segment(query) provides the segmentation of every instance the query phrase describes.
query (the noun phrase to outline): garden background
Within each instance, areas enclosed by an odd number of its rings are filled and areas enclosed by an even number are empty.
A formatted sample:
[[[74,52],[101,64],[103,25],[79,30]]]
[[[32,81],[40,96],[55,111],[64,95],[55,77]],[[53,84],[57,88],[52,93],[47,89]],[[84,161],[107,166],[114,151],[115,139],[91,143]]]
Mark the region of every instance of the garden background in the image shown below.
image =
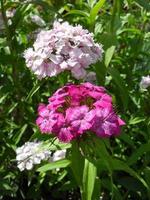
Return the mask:
[[[35,123],[37,115],[37,107],[40,102],[47,102],[47,98],[53,94],[57,89],[66,83],[65,75],[39,80],[26,66],[23,54],[26,49],[32,46],[38,32],[43,29],[51,29],[54,21],[58,18],[68,22],[73,25],[79,24],[94,34],[95,41],[102,44],[104,50],[102,62],[95,63],[90,67],[91,71],[96,72],[96,85],[105,86],[108,92],[112,96],[116,111],[126,123],[121,132],[120,136],[115,138],[106,139],[104,143],[108,152],[102,152],[103,156],[98,162],[99,170],[92,195],[87,195],[86,200],[97,199],[107,200],[111,199],[118,200],[124,200],[128,199],[135,200],[146,200],[150,199],[150,104],[150,90],[145,90],[141,89],[140,84],[142,77],[150,74],[150,4],[149,0],[102,0],[98,1],[92,0],[67,0],[47,0],[43,1],[37,0],[31,1],[1,0],[0,15],[0,131],[0,199],[38,199],[43,200],[80,199],[79,185],[75,179],[71,170],[70,165],[65,161],[52,166],[41,171],[36,168],[30,171],[26,171],[20,172],[17,166],[15,149],[28,141],[41,140],[48,141],[50,137],[41,134]],[[85,176],[85,185],[88,194],[93,180],[87,180],[86,177],[92,177],[94,173],[89,170]],[[106,169],[105,162],[109,163],[109,167]],[[107,153],[111,156],[112,161],[107,157]],[[77,166],[80,162],[78,157],[76,161]],[[71,80],[76,84],[76,80]]]

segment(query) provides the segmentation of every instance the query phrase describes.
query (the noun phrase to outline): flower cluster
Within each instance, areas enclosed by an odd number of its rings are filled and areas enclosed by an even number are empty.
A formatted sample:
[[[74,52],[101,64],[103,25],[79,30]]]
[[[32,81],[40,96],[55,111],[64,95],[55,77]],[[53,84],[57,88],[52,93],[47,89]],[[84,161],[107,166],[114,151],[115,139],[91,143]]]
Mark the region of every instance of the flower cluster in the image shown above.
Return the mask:
[[[40,79],[48,76],[50,77],[55,76],[60,73],[66,70],[70,71],[73,77],[77,79],[84,79],[87,73],[86,70],[89,66],[89,65],[94,63],[101,59],[103,51],[102,46],[94,42],[92,33],[89,33],[88,30],[84,30],[81,25],[73,26],[66,22],[61,23],[57,21],[55,21],[52,30],[42,30],[37,36],[37,38],[32,48],[27,49],[24,53],[25,58],[27,67],[31,69]]]
[[[74,139],[83,135],[87,131],[94,132],[97,136],[102,137],[109,137],[113,135],[118,135],[120,131],[120,126],[124,125],[124,123],[115,113],[113,109],[112,100],[111,96],[106,93],[105,88],[97,86],[87,82],[88,83],[83,83],[79,85],[72,85],[74,84],[67,85],[59,89],[54,93],[52,97],[50,97],[48,105],[40,104],[38,108],[38,117],[36,123],[39,127],[42,133],[50,134],[51,133],[58,137],[60,141],[69,142]]]
[[[143,76],[141,82],[140,83],[140,87],[143,89],[145,89],[149,87],[150,85],[150,76],[149,75],[147,76]]]
[[[27,142],[22,146],[17,148],[16,151],[17,157],[16,155],[17,165],[20,170],[21,171],[26,170],[24,169],[31,170],[33,168],[34,164],[40,164],[42,160],[46,160],[50,158],[51,154],[51,152],[47,150],[43,149],[43,145],[42,142]]]

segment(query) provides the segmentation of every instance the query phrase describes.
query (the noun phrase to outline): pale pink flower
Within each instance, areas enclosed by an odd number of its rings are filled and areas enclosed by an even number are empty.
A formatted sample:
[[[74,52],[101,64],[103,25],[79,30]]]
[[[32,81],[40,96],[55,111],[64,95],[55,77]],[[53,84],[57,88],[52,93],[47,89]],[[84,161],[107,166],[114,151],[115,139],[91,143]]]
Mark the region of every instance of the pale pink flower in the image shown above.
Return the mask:
[[[83,29],[81,25],[73,26],[66,22],[61,23],[57,21],[53,25],[53,29],[49,30],[42,30],[37,36],[37,38],[33,45],[33,48],[30,48],[24,52],[24,55],[26,62],[27,67],[31,69],[40,79],[48,76],[49,77],[55,76],[60,73],[66,70],[70,71],[73,77],[77,79],[84,79],[87,74],[86,70],[91,64],[95,63],[99,60],[101,60],[103,51],[102,46],[94,42],[93,35],[86,30]]]

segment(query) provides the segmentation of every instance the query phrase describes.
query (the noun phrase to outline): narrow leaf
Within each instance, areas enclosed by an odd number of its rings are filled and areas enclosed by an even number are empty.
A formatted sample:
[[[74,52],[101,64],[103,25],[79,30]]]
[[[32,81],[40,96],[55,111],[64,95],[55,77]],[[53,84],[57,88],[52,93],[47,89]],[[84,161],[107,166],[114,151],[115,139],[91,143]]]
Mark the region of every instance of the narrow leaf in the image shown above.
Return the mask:
[[[38,83],[36,84],[35,84],[29,93],[25,100],[26,101],[27,101],[38,91],[40,87],[39,83]]]
[[[16,146],[19,142],[22,136],[27,128],[28,125],[26,124],[24,124],[21,129],[17,132],[13,138],[14,142],[15,140],[15,144]]]
[[[129,165],[124,162],[118,159],[112,158],[111,161],[111,166],[112,170],[120,170],[124,171],[128,173],[132,176],[136,178],[149,190],[149,188],[147,184],[144,179],[137,174],[136,171],[135,171],[128,166]]]
[[[88,160],[86,158],[85,161],[83,175],[83,191],[82,196],[83,198],[81,199],[86,200],[91,200],[94,188],[95,181],[96,177],[96,174],[97,170],[95,165]]]
[[[78,143],[75,141],[72,145],[72,151],[71,164],[71,168],[75,177],[76,180],[79,186],[81,191],[82,191],[82,181],[83,173],[84,163],[84,159],[79,149]]]
[[[104,4],[106,0],[99,0],[96,4],[91,10],[90,15],[90,22],[92,26],[95,22],[96,17],[99,11],[102,7]]]
[[[111,60],[115,51],[115,46],[112,46],[106,50],[105,57],[105,66],[108,67]]]
[[[70,165],[70,161],[66,159],[62,159],[64,160],[60,160],[55,162],[49,163],[37,169],[38,172],[44,172],[58,168],[64,168]]]
[[[117,69],[113,68],[108,68],[108,72],[111,76],[115,82],[120,92],[120,97],[121,95],[122,102],[124,106],[124,109],[126,109],[128,105],[129,93],[126,86],[125,85],[123,78],[121,77],[119,71]]]
[[[136,150],[131,156],[128,160],[128,162],[127,160],[128,165],[132,165],[132,164],[136,163],[136,162],[145,152],[149,152],[150,150],[150,142],[146,144],[142,144],[139,149]]]

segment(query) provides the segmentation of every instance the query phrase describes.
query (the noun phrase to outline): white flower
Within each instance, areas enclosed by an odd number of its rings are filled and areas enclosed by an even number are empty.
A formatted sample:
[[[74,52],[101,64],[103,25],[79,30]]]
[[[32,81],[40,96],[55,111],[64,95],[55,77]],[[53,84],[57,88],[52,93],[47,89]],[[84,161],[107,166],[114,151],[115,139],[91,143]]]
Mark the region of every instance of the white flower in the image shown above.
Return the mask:
[[[150,85],[150,76],[149,75],[147,76],[143,76],[140,83],[140,87],[143,89],[145,89],[149,87]]]
[[[7,10],[6,13],[7,18],[11,18],[15,15],[16,9],[10,9],[12,10]]]
[[[63,150],[57,150],[53,155],[51,159],[52,159],[52,162],[58,161],[59,160],[65,158],[66,154],[66,150],[65,149]]]
[[[46,160],[51,157],[51,152],[45,149],[44,150],[43,143],[41,142],[26,142],[22,147],[18,147],[16,150],[16,154],[17,165],[20,170],[21,171],[26,170],[24,169],[31,170],[33,168],[34,164],[40,164],[42,160]]]
[[[40,16],[36,15],[31,15],[31,17],[30,17],[32,22],[41,27],[42,27],[46,25],[45,22]]]

